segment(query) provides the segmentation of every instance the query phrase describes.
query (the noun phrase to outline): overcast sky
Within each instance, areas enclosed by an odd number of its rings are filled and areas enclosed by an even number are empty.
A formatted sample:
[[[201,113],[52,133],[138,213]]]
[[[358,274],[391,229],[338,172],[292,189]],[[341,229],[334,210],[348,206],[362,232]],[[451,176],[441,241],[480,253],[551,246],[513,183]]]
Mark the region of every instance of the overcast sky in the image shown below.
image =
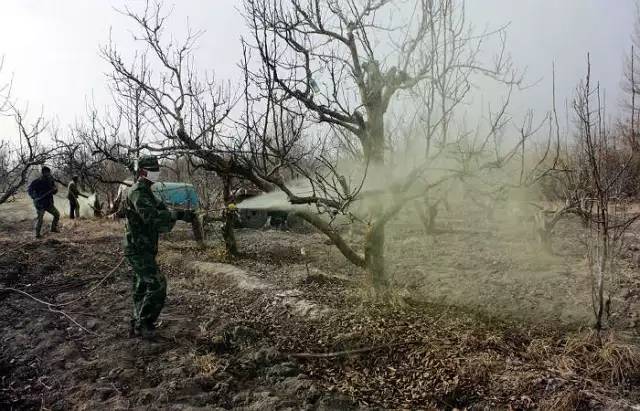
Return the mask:
[[[136,45],[130,38],[131,23],[115,10],[124,6],[125,0],[0,0],[0,54],[5,56],[4,78],[14,77],[14,96],[29,104],[32,112],[44,109],[46,115],[57,118],[62,125],[72,122],[84,114],[86,98],[93,98],[100,103],[107,103],[104,74],[109,66],[99,57],[98,48],[108,42],[110,32],[122,51],[132,51]],[[514,101],[512,112],[516,117],[531,108],[540,114],[549,109],[551,96],[551,63],[556,61],[558,100],[570,99],[576,84],[585,72],[586,52],[591,53],[594,78],[599,80],[606,91],[610,113],[618,107],[621,98],[620,85],[624,55],[628,51],[635,18],[634,0],[467,0],[468,17],[476,27],[494,26],[510,23],[508,45],[516,65],[526,69],[529,82],[543,79],[538,85],[522,94]],[[170,31],[180,38],[188,21],[192,28],[205,30],[196,54],[197,64],[200,68],[214,70],[218,79],[239,79],[237,64],[241,56],[239,39],[245,32],[243,19],[237,9],[241,4],[241,0],[181,0],[175,2]],[[7,127],[6,121],[0,121],[0,138],[14,130]],[[144,1],[125,1],[131,9],[142,8]]]

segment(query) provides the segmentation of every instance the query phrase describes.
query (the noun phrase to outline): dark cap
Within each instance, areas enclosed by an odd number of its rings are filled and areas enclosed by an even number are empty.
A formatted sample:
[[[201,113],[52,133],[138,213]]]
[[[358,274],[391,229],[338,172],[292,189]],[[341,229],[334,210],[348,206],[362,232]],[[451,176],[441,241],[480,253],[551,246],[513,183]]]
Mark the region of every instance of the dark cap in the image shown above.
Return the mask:
[[[47,166],[42,166],[41,170],[42,174],[49,173],[51,173],[51,169]]]
[[[143,156],[138,159],[137,166],[138,170],[143,169],[151,171],[159,171],[160,167],[159,168],[159,163],[157,157],[153,156]]]

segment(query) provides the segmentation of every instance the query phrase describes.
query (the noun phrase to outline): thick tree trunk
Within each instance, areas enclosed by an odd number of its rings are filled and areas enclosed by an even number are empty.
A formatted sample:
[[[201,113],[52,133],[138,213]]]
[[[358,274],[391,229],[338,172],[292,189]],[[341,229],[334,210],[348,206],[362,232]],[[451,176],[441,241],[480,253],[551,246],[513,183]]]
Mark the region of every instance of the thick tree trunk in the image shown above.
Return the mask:
[[[372,285],[378,290],[383,290],[387,288],[389,284],[386,274],[384,253],[385,239],[385,223],[377,223],[385,211],[383,204],[378,204],[373,208],[372,215],[372,222],[366,235],[364,248],[365,254],[365,262],[366,268],[370,276]],[[368,111],[368,138],[365,147],[365,153],[368,157],[368,161],[373,165],[378,173],[384,168],[384,146],[385,142],[384,125],[384,109],[380,98],[374,98],[367,107]]]
[[[204,240],[204,233],[202,217],[203,216],[195,215],[191,223],[192,227],[192,230],[194,234],[194,238],[198,243],[202,244]]]
[[[385,228],[384,224],[374,225],[376,224],[370,226],[365,238],[365,262],[366,268],[370,276],[372,285],[377,289],[382,290],[388,287],[389,283],[386,275],[385,266],[384,250],[385,236]]]
[[[382,166],[384,163],[385,136],[384,131],[384,111],[377,107],[368,108],[368,113],[369,119],[367,123],[368,129],[368,133],[364,144],[365,150],[365,155],[372,165],[378,166]]]
[[[223,238],[225,242],[226,251],[231,255],[238,255],[238,249],[233,227],[235,219],[235,212],[227,209],[224,213],[225,215],[225,220],[223,228]]]

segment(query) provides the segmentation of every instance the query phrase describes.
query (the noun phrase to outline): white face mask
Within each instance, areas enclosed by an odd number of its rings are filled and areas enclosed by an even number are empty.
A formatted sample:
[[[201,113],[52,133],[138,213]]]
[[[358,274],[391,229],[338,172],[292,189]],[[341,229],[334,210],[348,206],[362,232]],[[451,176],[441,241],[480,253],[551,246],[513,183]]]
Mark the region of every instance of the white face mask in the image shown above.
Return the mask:
[[[152,182],[157,182],[159,179],[160,175],[160,171],[148,171],[147,169],[146,174],[147,174],[146,179],[147,179]]]

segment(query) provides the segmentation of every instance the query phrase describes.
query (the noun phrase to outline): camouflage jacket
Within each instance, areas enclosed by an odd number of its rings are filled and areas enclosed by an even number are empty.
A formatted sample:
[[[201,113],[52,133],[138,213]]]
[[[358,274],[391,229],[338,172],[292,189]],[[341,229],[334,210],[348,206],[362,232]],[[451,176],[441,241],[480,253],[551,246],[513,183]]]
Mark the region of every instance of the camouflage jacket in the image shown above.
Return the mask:
[[[176,221],[174,214],[168,209],[165,204],[154,196],[151,190],[151,185],[147,182],[143,180],[138,182],[131,187],[128,191],[125,204],[125,214],[127,218],[126,231],[124,246],[126,255],[137,254],[157,254],[158,248],[158,240],[159,234],[171,231]]]

